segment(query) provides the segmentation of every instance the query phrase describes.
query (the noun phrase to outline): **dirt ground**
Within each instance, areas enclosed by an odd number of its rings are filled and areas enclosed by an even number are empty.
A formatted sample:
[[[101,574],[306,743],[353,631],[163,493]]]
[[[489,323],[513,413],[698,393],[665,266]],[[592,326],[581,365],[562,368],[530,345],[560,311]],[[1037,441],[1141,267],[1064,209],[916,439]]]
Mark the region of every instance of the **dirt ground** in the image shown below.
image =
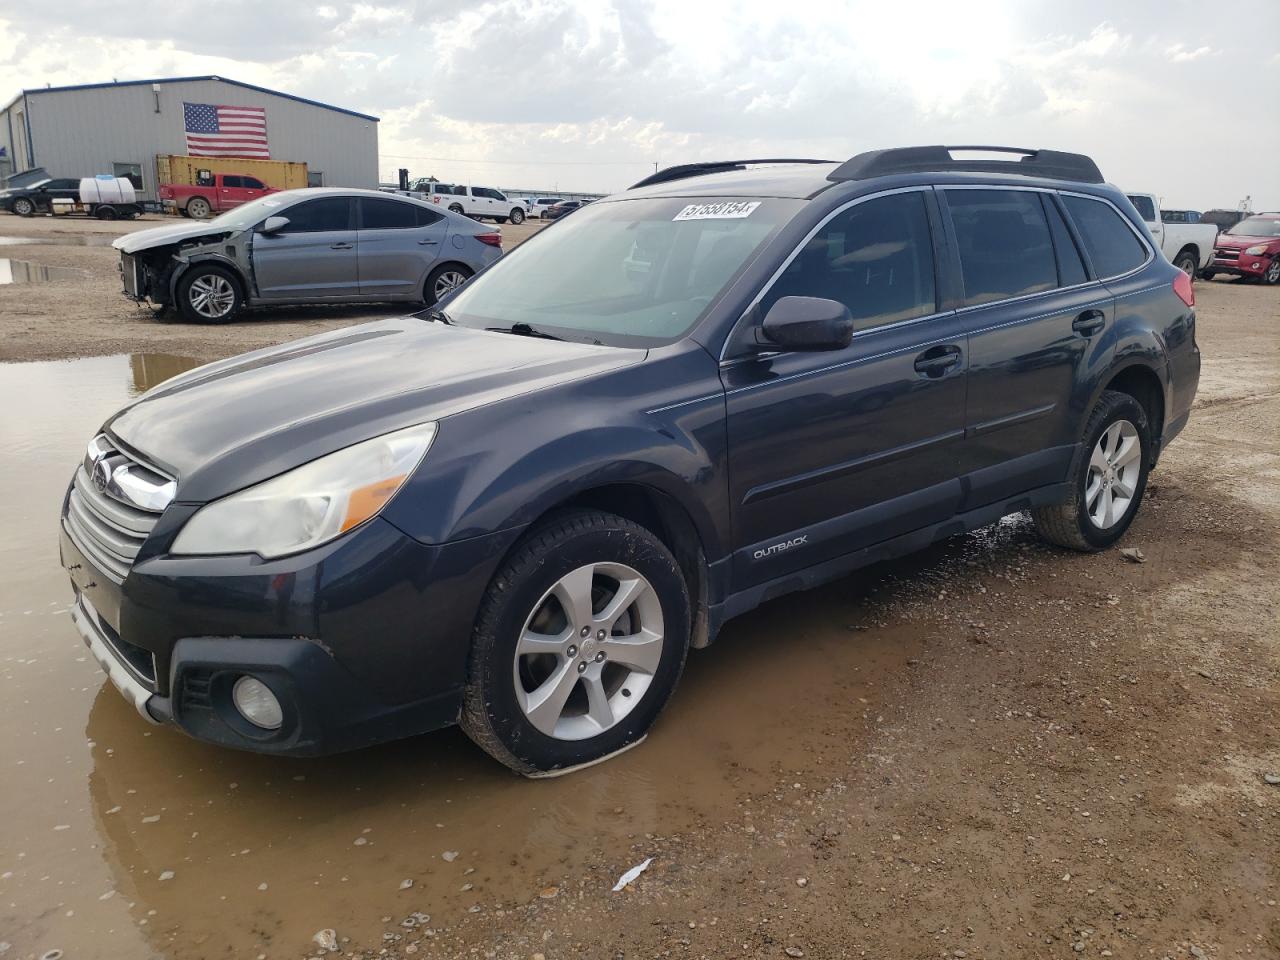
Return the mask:
[[[0,778],[13,792],[0,802],[0,942],[3,960],[67,948],[66,960],[89,956],[489,958],[1175,958],[1280,957],[1280,786],[1280,733],[1280,290],[1231,282],[1197,283],[1198,336],[1205,364],[1191,424],[1159,463],[1140,514],[1121,546],[1139,548],[1145,562],[1064,552],[1039,543],[1028,520],[1018,517],[804,594],[788,596],[730,624],[714,648],[694,654],[672,706],[644,745],[609,764],[556,781],[530,782],[508,777],[452,732],[336,759],[296,764],[214,750],[162,730],[151,735],[84,658],[64,618],[38,630],[17,610],[66,589],[55,559],[5,561],[13,597],[0,597]],[[351,322],[349,312],[300,311],[213,329],[157,322],[118,298],[110,248],[44,244],[0,249],[0,254],[87,271],[83,280],[0,289],[0,358],[26,359],[155,352],[209,359]],[[0,373],[23,398],[72,367],[22,364]],[[65,224],[0,217],[0,233],[60,237]],[[623,871],[652,858],[647,870],[621,893],[610,892]],[[91,223],[65,237],[115,233]],[[334,954],[311,938],[333,928]],[[53,519],[31,534],[52,539]]]

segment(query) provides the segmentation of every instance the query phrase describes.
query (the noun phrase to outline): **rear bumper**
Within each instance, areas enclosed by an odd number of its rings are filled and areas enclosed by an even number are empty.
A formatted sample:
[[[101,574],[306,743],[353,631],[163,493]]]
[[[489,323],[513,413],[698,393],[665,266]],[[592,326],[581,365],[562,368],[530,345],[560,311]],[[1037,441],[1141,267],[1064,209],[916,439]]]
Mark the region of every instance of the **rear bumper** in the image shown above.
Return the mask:
[[[88,649],[120,692],[148,722],[172,724],[199,740],[260,753],[312,756],[352,749],[445,727],[458,719],[473,618],[488,581],[516,532],[433,547],[413,540],[378,518],[348,536],[309,553],[269,563],[250,557],[179,558],[162,555],[139,561],[121,581],[106,574],[87,557],[63,523],[60,536],[61,555],[76,594],[71,616]],[[255,727],[235,710],[230,689],[245,674],[264,682],[280,701],[285,722],[273,732]]]

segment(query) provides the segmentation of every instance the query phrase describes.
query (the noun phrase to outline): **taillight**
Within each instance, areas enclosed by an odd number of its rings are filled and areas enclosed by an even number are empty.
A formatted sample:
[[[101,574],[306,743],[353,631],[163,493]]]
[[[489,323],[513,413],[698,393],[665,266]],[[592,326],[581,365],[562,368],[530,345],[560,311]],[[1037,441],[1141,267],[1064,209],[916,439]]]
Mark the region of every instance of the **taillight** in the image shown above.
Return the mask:
[[[475,235],[476,239],[483,243],[491,246],[500,247],[502,238],[499,232]]]
[[[1179,271],[1173,282],[1173,289],[1176,295],[1189,307],[1195,306],[1195,298],[1194,289],[1191,277],[1183,271]]]

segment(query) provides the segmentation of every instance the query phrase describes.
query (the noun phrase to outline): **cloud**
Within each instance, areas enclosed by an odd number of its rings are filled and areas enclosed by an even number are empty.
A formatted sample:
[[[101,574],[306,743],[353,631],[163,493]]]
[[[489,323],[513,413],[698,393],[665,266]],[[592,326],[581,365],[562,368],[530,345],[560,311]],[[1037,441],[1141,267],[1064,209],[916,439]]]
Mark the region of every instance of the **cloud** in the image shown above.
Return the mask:
[[[1209,46],[1201,46],[1194,49],[1189,49],[1182,43],[1175,43],[1165,49],[1165,55],[1174,62],[1187,62],[1197,60],[1211,55],[1217,52]]]

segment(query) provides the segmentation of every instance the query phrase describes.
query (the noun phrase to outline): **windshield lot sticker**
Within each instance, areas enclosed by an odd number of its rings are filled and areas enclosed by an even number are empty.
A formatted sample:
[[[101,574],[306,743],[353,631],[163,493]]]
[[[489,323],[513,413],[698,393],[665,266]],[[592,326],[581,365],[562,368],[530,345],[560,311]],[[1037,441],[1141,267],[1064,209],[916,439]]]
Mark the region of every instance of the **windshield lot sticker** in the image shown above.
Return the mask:
[[[678,221],[714,219],[738,219],[748,217],[760,205],[761,201],[723,201],[711,203],[687,205],[673,218],[673,222]]]

